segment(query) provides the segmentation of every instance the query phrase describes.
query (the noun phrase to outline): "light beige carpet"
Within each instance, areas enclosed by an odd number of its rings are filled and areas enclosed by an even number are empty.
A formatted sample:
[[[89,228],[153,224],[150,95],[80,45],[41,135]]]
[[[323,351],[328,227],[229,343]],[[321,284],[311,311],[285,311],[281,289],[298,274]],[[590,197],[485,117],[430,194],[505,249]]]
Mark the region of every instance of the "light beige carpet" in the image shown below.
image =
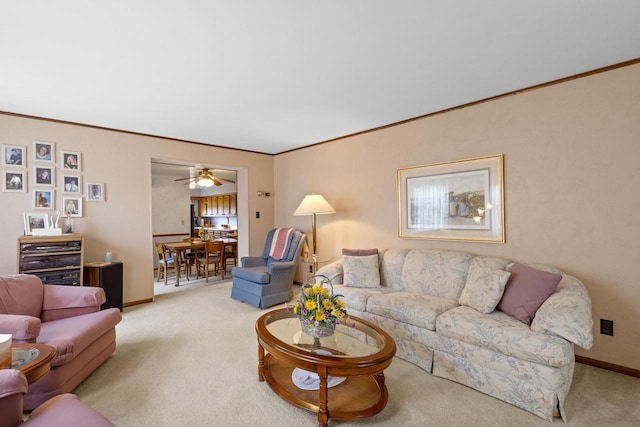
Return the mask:
[[[221,275],[209,277],[208,282],[200,275],[197,279],[193,272],[188,281],[183,273],[180,279],[180,285],[176,288],[176,279],[175,274],[169,274],[166,286],[164,283],[164,278],[159,281],[154,281],[154,295],[161,295],[169,293],[179,292],[196,288],[210,285],[225,281],[222,279]]]
[[[101,412],[118,426],[317,426],[316,415],[290,405],[272,392],[268,385],[257,380],[257,343],[254,330],[255,321],[264,311],[229,298],[231,283],[226,281],[187,291],[158,296],[154,303],[126,308],[117,331],[117,351],[105,363],[76,389],[75,393],[85,402]],[[349,422],[330,420],[330,426],[549,426],[548,422],[513,406],[448,380],[434,377],[408,362],[396,358],[385,372],[389,395],[387,407],[379,414],[371,418]],[[578,364],[571,392],[566,405],[569,426],[640,426],[640,379]],[[553,422],[563,424],[559,418]]]

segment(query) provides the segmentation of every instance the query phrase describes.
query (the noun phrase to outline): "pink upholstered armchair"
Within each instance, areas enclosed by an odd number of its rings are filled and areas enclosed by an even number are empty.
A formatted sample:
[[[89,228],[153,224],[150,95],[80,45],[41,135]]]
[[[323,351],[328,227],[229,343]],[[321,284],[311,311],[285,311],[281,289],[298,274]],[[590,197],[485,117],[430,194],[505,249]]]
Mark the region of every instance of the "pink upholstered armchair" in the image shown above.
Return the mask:
[[[12,334],[14,343],[35,342],[52,346],[56,349],[56,355],[51,362],[51,371],[41,379],[29,385],[28,391],[24,398],[24,410],[31,410],[50,398],[59,394],[71,392],[77,386],[115,351],[115,327],[121,320],[120,310],[114,308],[100,311],[100,306],[106,299],[103,288],[56,285],[44,285],[36,275],[7,275],[0,277],[0,333]]]
[[[0,427],[88,427],[116,427],[112,423],[99,413],[81,402],[74,394],[63,394],[55,397],[42,404],[32,412],[26,422],[22,424],[23,408],[23,396],[27,391],[27,378],[20,372],[13,369],[1,369],[0,374]]]

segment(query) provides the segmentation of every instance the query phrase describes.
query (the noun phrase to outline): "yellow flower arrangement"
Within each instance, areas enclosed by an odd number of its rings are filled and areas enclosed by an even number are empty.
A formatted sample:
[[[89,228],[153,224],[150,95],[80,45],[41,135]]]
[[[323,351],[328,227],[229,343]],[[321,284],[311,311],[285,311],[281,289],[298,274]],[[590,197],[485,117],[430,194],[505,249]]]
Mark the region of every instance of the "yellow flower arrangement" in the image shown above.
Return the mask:
[[[294,305],[286,307],[300,318],[301,324],[304,331],[309,333],[310,330],[320,336],[326,336],[331,335],[336,324],[347,324],[348,315],[347,314],[346,306],[341,299],[342,295],[333,295],[333,287],[330,280],[326,276],[318,275],[310,278],[302,285],[299,298]],[[329,285],[331,290],[325,286]]]

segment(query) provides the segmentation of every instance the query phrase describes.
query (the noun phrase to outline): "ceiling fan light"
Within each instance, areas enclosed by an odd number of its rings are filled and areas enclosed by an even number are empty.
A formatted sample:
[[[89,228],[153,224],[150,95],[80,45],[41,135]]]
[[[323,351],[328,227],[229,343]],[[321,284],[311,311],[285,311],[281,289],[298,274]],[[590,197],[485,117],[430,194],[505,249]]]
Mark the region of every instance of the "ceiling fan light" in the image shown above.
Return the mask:
[[[212,179],[206,176],[204,176],[197,179],[196,184],[201,187],[210,187],[215,184],[214,183]]]

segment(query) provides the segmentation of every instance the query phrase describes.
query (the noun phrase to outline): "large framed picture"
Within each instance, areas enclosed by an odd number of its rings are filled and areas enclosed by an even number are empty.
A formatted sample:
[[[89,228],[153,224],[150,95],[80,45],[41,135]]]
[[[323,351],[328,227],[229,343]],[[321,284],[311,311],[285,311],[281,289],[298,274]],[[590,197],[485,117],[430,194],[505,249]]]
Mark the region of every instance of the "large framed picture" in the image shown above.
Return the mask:
[[[503,154],[484,157],[399,169],[397,173],[398,237],[446,240],[505,243],[504,213]]]
[[[18,170],[5,170],[2,172],[3,188],[3,192],[16,192],[25,193],[27,188],[27,172]]]
[[[2,146],[2,165],[6,167],[17,167],[22,168],[26,167],[26,146],[2,145]]]

